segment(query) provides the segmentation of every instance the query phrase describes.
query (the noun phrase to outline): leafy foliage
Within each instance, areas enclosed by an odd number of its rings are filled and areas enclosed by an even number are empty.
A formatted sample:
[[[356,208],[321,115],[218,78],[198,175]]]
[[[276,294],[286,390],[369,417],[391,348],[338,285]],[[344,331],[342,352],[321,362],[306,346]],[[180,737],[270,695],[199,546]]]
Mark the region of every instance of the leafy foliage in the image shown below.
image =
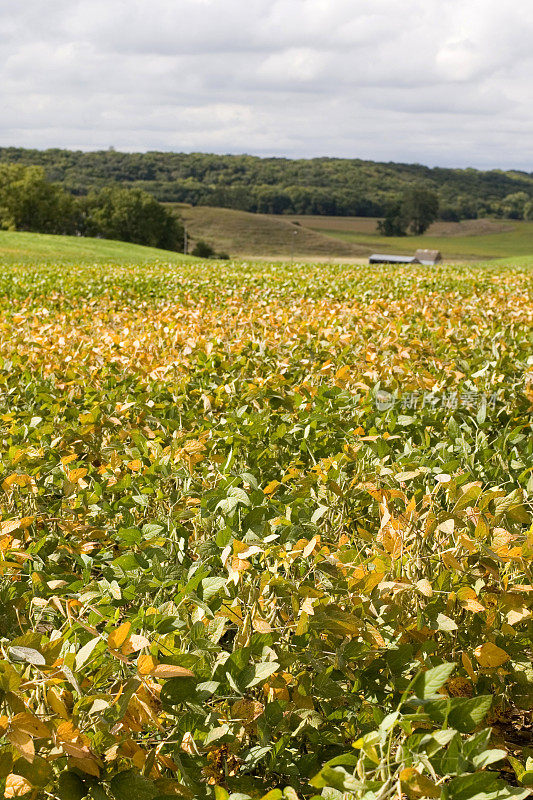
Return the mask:
[[[405,236],[408,230],[415,236],[419,236],[425,233],[429,226],[437,219],[439,207],[439,198],[435,192],[422,185],[414,185],[407,189],[400,200],[390,206],[384,219],[378,222],[378,231],[385,236]]]
[[[453,220],[525,212],[523,200],[517,202],[515,196],[523,192],[530,201],[533,197],[533,175],[516,171],[431,168],[418,164],[379,163],[357,159],[318,158],[310,159],[262,158],[245,155],[186,154],[165,152],[127,153],[108,151],[86,153],[55,149],[43,151],[18,148],[0,148],[0,161],[43,166],[50,180],[59,182],[69,191],[77,195],[110,186],[144,189],[162,202],[181,202],[271,214],[285,213],[354,216],[383,216],[390,204],[400,200],[403,193],[414,184],[422,184],[439,194],[442,219]]]
[[[532,332],[531,273],[528,268],[494,266],[417,268],[210,264],[84,265],[73,271],[53,264],[6,267],[1,273],[1,361],[0,694],[0,777],[6,798],[189,798],[291,800],[307,798],[524,798],[533,772],[528,720],[533,706],[532,637]],[[471,404],[435,402],[456,392]]]
[[[47,181],[43,167],[0,163],[0,229],[62,234],[74,234],[96,236],[171,250],[182,250],[184,242],[183,227],[174,213],[167,209],[149,194],[139,189],[126,189],[107,187],[98,192],[92,190],[87,197],[79,199],[73,197],[60,186]]]

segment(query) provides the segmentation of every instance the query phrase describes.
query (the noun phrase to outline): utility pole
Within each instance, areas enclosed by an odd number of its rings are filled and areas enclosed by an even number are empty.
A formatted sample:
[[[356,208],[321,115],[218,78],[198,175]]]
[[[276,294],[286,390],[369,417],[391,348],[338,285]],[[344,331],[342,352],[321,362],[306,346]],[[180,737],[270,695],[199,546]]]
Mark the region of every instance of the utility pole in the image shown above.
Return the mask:
[[[295,238],[297,235],[298,231],[294,229],[293,233],[292,231],[293,235],[291,238],[291,263],[293,263],[294,255],[294,248]]]

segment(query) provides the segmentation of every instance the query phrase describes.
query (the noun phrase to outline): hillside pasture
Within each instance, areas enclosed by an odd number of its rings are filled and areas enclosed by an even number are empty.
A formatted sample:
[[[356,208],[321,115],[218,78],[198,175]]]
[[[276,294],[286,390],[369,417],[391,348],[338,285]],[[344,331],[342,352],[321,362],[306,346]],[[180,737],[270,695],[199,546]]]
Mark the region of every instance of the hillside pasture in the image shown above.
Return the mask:
[[[383,237],[377,231],[377,218],[304,216],[300,215],[289,219],[320,234],[331,237],[379,252],[413,253],[417,248],[439,249],[447,259],[481,260],[485,258],[508,257],[528,255],[533,251],[533,222],[489,219],[467,220],[460,222],[434,222],[423,236]]]
[[[412,254],[418,248],[439,249],[447,260],[476,260],[527,255],[533,252],[533,222],[487,219],[434,223],[424,236],[383,237],[376,231],[377,219],[369,217],[345,217],[302,215],[265,215],[215,207],[172,204],[186,225],[192,242],[203,238],[219,252],[227,252],[233,257],[287,258],[363,260],[373,252]]]
[[[33,265],[37,263],[49,262],[65,264],[82,265],[96,263],[132,264],[153,263],[159,260],[175,264],[192,259],[180,253],[113,240],[84,237],[4,231],[0,231],[0,264],[12,264]]]

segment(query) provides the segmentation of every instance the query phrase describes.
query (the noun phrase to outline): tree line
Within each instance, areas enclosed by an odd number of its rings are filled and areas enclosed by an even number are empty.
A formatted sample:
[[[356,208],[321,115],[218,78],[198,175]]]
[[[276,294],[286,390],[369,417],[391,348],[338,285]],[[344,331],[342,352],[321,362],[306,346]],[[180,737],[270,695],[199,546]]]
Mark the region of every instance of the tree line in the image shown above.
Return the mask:
[[[81,235],[114,239],[171,250],[183,251],[184,239],[184,230],[176,215],[160,203],[150,194],[138,188],[105,187],[91,190],[84,196],[76,196],[65,190],[62,186],[47,179],[43,166],[25,166],[21,164],[0,163],[0,229],[59,234]]]
[[[451,221],[488,216],[533,219],[533,174],[519,171],[431,168],[418,164],[381,163],[356,159],[319,158],[310,159],[262,158],[246,155],[224,155],[171,153],[167,152],[123,153],[112,150],[89,153],[56,149],[43,151],[18,148],[0,148],[0,162],[43,166],[48,180],[62,185],[69,193],[80,197],[105,187],[114,187],[142,189],[161,202],[177,202],[225,207],[254,212],[280,214],[307,214],[385,217],[411,186],[421,186],[437,194],[439,203],[438,218]]]

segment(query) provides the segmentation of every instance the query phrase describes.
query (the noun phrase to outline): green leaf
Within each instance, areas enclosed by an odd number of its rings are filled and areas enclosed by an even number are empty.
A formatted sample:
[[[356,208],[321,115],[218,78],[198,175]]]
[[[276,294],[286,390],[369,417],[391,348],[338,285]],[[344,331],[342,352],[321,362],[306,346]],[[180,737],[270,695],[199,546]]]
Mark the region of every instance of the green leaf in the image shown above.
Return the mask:
[[[226,586],[226,578],[220,576],[205,578],[201,581],[202,599],[207,602]]]
[[[519,778],[521,785],[533,787],[533,770],[525,770]]]
[[[529,790],[516,789],[508,785],[502,780],[498,779],[494,773],[486,772],[478,772],[473,774],[462,775],[452,779],[445,788],[445,797],[449,800],[521,800],[529,795]]]
[[[24,758],[20,758],[14,763],[12,772],[25,778],[33,785],[41,787],[49,783],[53,775],[53,771],[51,765],[42,757],[36,755],[31,763]]]
[[[78,775],[69,771],[64,771],[59,777],[57,791],[58,800],[83,800],[86,795],[86,789],[85,785]]]
[[[357,788],[357,781],[343,769],[340,767],[333,768],[325,765],[319,773],[312,778],[309,782],[312,787],[320,789],[325,788],[333,788],[340,792],[353,791]]]
[[[17,662],[26,662],[38,666],[46,666],[46,661],[44,657],[40,652],[33,648],[18,646],[13,646],[8,648],[8,655],[11,660]]]
[[[75,669],[78,670],[84,665],[91,655],[93,651],[102,640],[100,637],[95,637],[88,642],[77,652],[75,660]],[[104,648],[106,643],[102,643]]]
[[[279,662],[262,662],[260,663],[251,665],[245,669],[239,679],[239,683],[246,688],[250,688],[264,681],[280,668]]]
[[[286,787],[284,790],[283,794],[283,798],[285,798],[285,800],[299,800],[298,796],[295,790],[291,787]]]
[[[453,698],[451,701],[451,709],[448,717],[448,721],[451,726],[464,733],[471,731],[481,723],[491,706],[493,697],[490,695],[481,695],[473,698]]]
[[[443,613],[439,613],[436,619],[437,625],[439,630],[446,632],[455,632],[458,628],[457,624],[450,618]]]
[[[482,769],[507,757],[507,752],[502,749],[491,749],[473,757],[473,764],[476,769]]]
[[[230,732],[230,727],[226,724],[211,729],[206,737],[204,741],[204,745],[207,746],[212,744],[216,742],[223,742],[230,741],[234,738]]]
[[[179,705],[188,700],[192,700],[195,696],[198,682],[196,678],[187,676],[185,677],[179,677],[171,678],[165,682],[162,688],[160,697],[164,707],[167,706],[173,707]]]
[[[153,782],[147,778],[141,775],[134,768],[121,772],[114,776],[110,783],[110,789],[116,800],[148,800],[152,800],[158,795],[158,791]]]
[[[424,699],[433,696],[441,688],[451,675],[455,669],[455,665],[451,663],[446,662],[438,666],[420,674],[416,679],[413,685],[412,690],[416,696]]]
[[[109,796],[105,790],[103,786],[97,784],[92,786],[91,787],[88,797],[92,800],[109,800]]]
[[[311,523],[316,523],[328,512],[329,508],[326,506],[321,505],[316,509],[311,518]]]
[[[13,763],[13,757],[12,752],[10,747],[5,747],[0,750],[0,779],[5,778],[12,771]]]

